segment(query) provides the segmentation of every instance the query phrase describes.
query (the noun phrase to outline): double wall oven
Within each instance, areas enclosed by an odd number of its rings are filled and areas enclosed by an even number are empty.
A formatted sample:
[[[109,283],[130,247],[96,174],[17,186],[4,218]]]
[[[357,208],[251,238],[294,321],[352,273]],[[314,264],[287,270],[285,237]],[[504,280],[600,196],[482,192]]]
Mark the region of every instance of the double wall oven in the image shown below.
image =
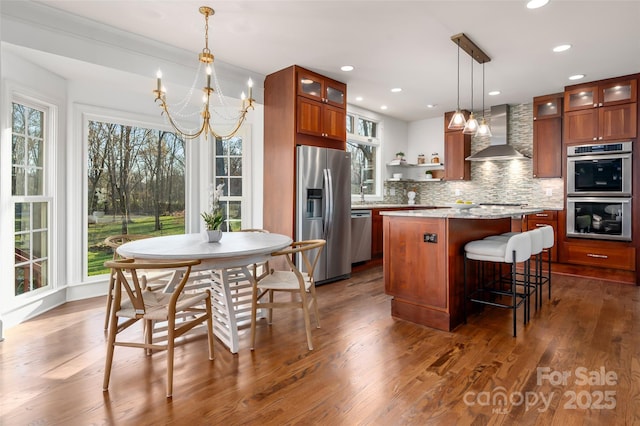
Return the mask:
[[[567,147],[567,237],[631,241],[632,220],[631,216],[632,174],[632,141],[602,144],[571,146]]]

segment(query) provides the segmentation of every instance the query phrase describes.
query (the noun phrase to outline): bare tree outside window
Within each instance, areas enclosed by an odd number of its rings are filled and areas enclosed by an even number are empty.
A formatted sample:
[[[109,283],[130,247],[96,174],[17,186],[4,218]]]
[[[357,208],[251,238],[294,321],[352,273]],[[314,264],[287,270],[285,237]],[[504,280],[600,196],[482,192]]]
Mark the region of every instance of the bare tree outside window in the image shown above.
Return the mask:
[[[184,210],[185,206],[185,142],[175,133],[126,125],[88,120],[88,139],[87,143],[88,161],[87,183],[88,251],[88,275],[107,273],[102,263],[112,256],[111,249],[103,245],[103,241],[108,235],[125,234],[163,235],[181,234],[185,232]]]

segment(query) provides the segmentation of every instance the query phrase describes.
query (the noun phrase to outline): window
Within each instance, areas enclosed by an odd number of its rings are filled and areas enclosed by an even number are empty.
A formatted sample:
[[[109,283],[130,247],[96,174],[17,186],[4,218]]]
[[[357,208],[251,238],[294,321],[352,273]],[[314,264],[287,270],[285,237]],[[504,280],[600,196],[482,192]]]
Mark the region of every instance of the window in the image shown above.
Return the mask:
[[[14,295],[17,296],[49,286],[51,260],[49,256],[49,212],[52,198],[48,196],[48,186],[46,180],[46,166],[47,162],[45,157],[46,145],[50,143],[46,124],[49,119],[48,108],[36,105],[30,105],[26,102],[12,102],[12,170],[11,193],[14,206]]]
[[[107,236],[121,234],[166,235],[185,233],[185,145],[183,140],[173,132],[103,121],[87,120],[87,210],[87,276],[107,273],[102,263],[112,257],[112,250],[102,243]]]
[[[380,182],[380,165],[379,154],[380,142],[378,134],[379,122],[364,118],[354,114],[347,114],[347,151],[351,153],[352,157],[351,178],[351,192],[352,196],[359,196],[363,193],[370,196],[381,196],[382,189]]]
[[[245,152],[247,148],[242,135],[237,135],[228,139],[216,139],[215,144],[215,181],[217,185],[223,184],[223,194],[220,201],[225,210],[225,221],[221,227],[222,231],[237,231],[243,228],[243,202],[246,190],[244,184],[246,181],[246,169],[244,165],[245,158],[248,157]]]

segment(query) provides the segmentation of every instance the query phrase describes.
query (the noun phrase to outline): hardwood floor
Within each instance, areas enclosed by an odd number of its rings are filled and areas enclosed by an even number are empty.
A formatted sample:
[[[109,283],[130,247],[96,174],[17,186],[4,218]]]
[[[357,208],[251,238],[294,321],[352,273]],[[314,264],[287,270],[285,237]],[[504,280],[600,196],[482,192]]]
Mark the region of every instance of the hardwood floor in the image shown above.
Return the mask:
[[[627,425],[640,424],[640,287],[558,275],[554,276],[552,301],[546,301],[526,327],[519,318],[518,338],[511,337],[510,311],[488,308],[449,334],[390,317],[390,298],[384,294],[381,267],[355,273],[351,279],[318,287],[322,329],[313,330],[315,351],[307,351],[301,312],[276,311],[271,328],[263,322],[258,326],[256,351],[249,351],[249,328],[242,332],[240,353],[233,355],[217,340],[215,361],[208,361],[206,339],[198,336],[176,348],[173,400],[164,398],[165,355],[162,351],[147,357],[141,349],[116,348],[110,391],[102,393],[105,350],[104,298],[68,303],[35,319],[6,331],[6,339],[0,345],[0,425],[176,424],[321,424],[325,425],[483,424],[588,424]],[[562,372],[569,372],[564,384],[560,379]],[[586,375],[592,383],[581,384]]]

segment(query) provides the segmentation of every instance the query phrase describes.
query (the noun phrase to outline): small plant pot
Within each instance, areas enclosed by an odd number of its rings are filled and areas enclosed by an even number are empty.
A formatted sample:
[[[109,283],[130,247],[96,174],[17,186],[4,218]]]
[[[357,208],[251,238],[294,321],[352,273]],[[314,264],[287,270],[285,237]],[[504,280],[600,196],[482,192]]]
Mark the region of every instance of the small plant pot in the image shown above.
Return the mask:
[[[208,230],[206,229],[202,231],[203,239],[207,242],[219,242],[221,239],[223,234],[221,230]]]

